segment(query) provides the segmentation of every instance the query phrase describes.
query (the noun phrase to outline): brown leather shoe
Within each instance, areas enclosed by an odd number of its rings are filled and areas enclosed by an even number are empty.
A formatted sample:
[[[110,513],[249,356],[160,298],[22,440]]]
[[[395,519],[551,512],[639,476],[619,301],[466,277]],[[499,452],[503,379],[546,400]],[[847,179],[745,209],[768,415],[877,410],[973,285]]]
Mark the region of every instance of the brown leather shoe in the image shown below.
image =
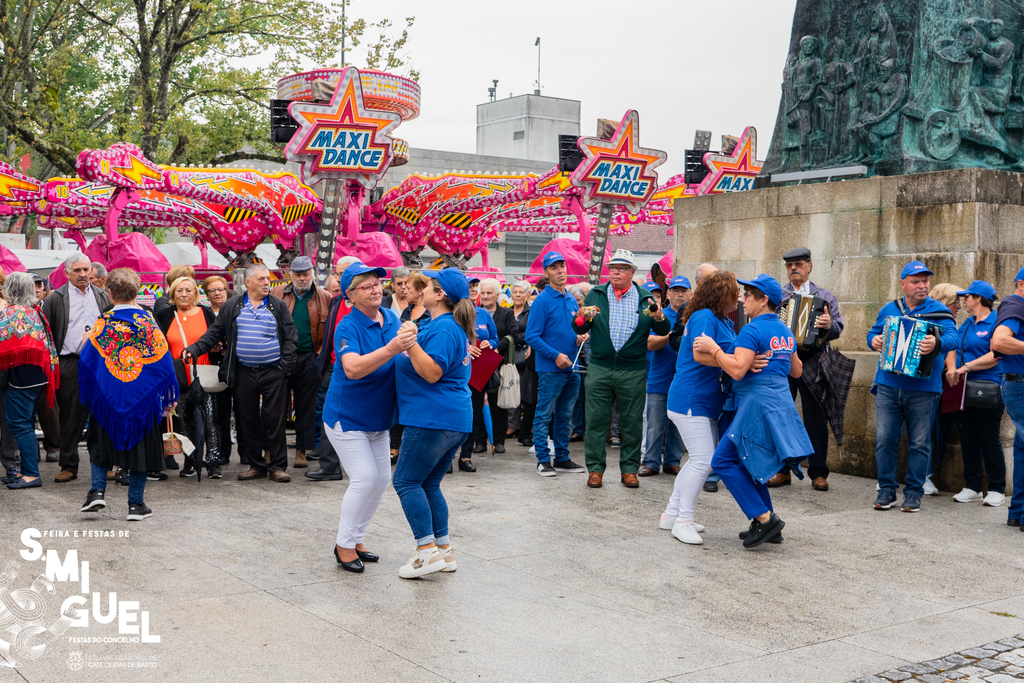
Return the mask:
[[[587,483],[587,486],[591,488],[598,488],[602,487],[603,474],[599,472],[590,472]]]
[[[291,477],[286,472],[282,471],[271,471],[268,476],[270,480],[275,482],[286,483],[291,481]]]
[[[636,474],[630,473],[626,473],[621,475],[621,481],[624,486],[628,488],[639,488],[639,482]]]
[[[294,465],[295,468],[304,468],[308,467],[308,462],[306,456],[306,451],[297,449],[296,451]]]
[[[638,470],[637,476],[643,477],[654,476],[658,474],[658,470],[656,470],[648,466],[644,465]]]
[[[251,468],[238,475],[238,480],[245,481],[265,478],[269,477],[267,471],[262,471]]]
[[[673,466],[668,466],[664,467],[664,473],[674,476],[678,474],[681,470],[680,466],[675,465]]]
[[[778,472],[765,483],[770,488],[779,487],[789,485],[791,485],[791,475],[787,473]]]
[[[823,477],[817,477],[813,479],[812,484],[814,489],[820,491],[829,491],[829,486],[827,480]]]
[[[66,470],[61,470],[57,476],[55,477],[54,481],[58,483],[64,483],[78,479],[77,474]]]

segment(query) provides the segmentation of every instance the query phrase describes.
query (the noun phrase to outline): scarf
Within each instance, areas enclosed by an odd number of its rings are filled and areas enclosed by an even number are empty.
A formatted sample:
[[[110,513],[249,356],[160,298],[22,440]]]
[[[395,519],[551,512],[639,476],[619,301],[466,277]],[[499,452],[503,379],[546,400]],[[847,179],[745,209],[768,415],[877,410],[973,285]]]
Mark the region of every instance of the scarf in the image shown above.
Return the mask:
[[[621,290],[617,289],[612,286],[613,291],[618,301],[621,301],[623,296],[631,289],[632,285],[631,284],[625,288]]]
[[[47,406],[53,407],[55,392],[59,384],[59,360],[48,323],[38,304],[31,307],[19,305],[9,305],[0,312],[0,371],[23,365],[36,365],[42,368],[47,380]]]
[[[167,341],[149,312],[135,308],[116,308],[103,314],[92,328],[89,339],[79,359],[80,398],[110,437],[116,450],[127,450],[139,442],[152,428],[167,406],[179,400],[179,390]]]

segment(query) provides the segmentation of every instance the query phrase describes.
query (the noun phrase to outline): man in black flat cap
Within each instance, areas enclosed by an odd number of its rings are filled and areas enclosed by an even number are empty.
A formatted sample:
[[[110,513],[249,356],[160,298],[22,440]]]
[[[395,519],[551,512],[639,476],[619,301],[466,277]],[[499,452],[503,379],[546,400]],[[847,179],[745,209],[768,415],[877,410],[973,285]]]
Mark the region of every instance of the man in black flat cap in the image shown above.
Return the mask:
[[[827,491],[829,470],[826,462],[828,447],[828,427],[830,422],[838,444],[842,443],[843,414],[852,376],[853,361],[831,349],[830,342],[841,337],[844,327],[837,299],[832,293],[808,280],[813,268],[810,249],[800,246],[783,255],[789,281],[783,287],[784,296],[780,311],[786,306],[793,294],[822,297],[827,305],[825,313],[818,318],[817,327],[826,331],[822,345],[814,348],[798,348],[798,356],[803,363],[803,373],[799,379],[789,378],[792,395],[800,394],[804,423],[815,452],[809,459],[808,474],[815,490]],[[788,465],[767,481],[769,488],[792,484]]]

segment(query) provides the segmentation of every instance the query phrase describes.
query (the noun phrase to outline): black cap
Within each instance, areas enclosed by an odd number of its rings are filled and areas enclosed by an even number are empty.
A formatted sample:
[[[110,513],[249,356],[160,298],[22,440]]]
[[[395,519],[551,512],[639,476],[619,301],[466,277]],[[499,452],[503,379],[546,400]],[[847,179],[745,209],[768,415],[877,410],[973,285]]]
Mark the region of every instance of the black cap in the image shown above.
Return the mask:
[[[811,260],[811,251],[805,247],[799,247],[786,252],[783,256],[783,260],[787,262],[792,261],[802,260],[810,262]]]

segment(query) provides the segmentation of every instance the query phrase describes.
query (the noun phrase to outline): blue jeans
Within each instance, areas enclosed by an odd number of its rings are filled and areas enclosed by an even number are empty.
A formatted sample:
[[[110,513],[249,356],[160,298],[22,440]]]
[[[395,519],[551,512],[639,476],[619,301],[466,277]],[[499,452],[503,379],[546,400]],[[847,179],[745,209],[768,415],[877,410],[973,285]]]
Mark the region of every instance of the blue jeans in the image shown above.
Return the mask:
[[[39,457],[38,442],[35,434],[34,423],[38,396],[46,387],[42,386],[33,388],[19,389],[8,386],[3,396],[7,425],[16,441],[20,452],[22,476],[30,478],[39,477],[38,461]]]
[[[647,466],[656,471],[661,467],[679,466],[685,447],[675,424],[668,420],[667,411],[667,394],[649,393],[646,396],[646,418],[647,422],[646,443],[647,447],[642,458],[642,464]]]
[[[541,463],[550,462],[551,455],[548,450],[548,442],[549,434],[555,445],[555,461],[564,461],[569,459],[569,440],[571,436],[571,419],[580,385],[580,375],[573,372],[538,372],[538,400],[534,422],[534,442],[537,460]]]
[[[144,498],[144,491],[147,473],[143,472],[129,472],[128,501],[129,505],[134,505],[143,504]],[[92,489],[95,490],[105,491],[107,482],[107,470],[99,466],[94,463],[90,463],[91,467]]]
[[[894,492],[898,489],[897,472],[900,440],[905,424],[908,440],[907,463],[904,492],[923,495],[923,485],[928,472],[931,459],[932,433],[942,394],[877,385],[876,404],[876,462],[880,490]]]
[[[1024,383],[1018,382],[1004,382],[1001,392],[1007,413],[1016,428],[1013,449],[1013,469],[1012,482],[1013,490],[1008,513],[1008,519],[1020,519],[1024,510]]]
[[[773,511],[769,491],[766,485],[754,479],[742,463],[735,445],[730,438],[721,438],[712,457],[712,465],[748,519],[753,519],[767,512]]]
[[[426,545],[432,542],[442,545],[448,544],[448,507],[440,488],[440,483],[462,444],[470,437],[471,433],[406,426],[404,430],[398,463],[392,477],[392,481],[418,546]]]

